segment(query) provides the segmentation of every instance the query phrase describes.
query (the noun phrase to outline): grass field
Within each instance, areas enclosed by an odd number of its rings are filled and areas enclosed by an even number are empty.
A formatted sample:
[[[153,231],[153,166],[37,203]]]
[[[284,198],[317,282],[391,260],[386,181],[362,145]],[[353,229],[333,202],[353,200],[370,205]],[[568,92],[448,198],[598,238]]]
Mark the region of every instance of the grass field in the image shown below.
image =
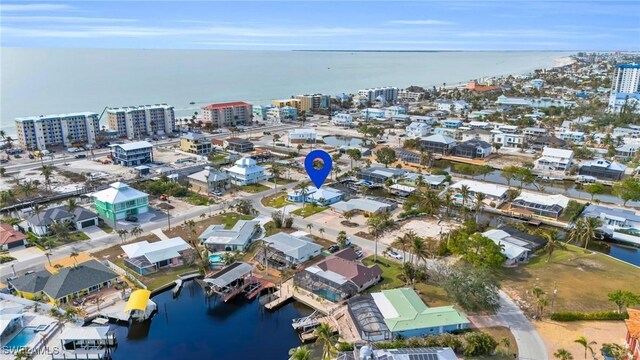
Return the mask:
[[[259,193],[270,189],[266,186],[262,184],[257,183],[255,184],[246,185],[241,187],[240,186],[240,190],[245,192],[254,193]]]
[[[287,203],[287,194],[285,193],[276,193],[278,194],[274,194],[264,197],[261,201],[262,205],[269,207],[278,208],[284,207]]]
[[[369,292],[375,292],[386,289],[391,289],[411,286],[406,284],[405,282],[401,277],[402,272],[400,263],[383,258],[379,255],[378,259],[378,263],[383,272],[381,282],[367,290]],[[430,307],[451,305],[454,303],[448,299],[445,290],[435,284],[429,283],[416,283],[416,290],[425,303]],[[363,264],[369,266],[374,264],[373,256],[370,256],[362,260]]]
[[[291,213],[299,216],[306,217],[310,216],[328,209],[328,207],[326,206],[319,206],[310,204],[306,204],[304,207],[293,211]]]
[[[594,253],[572,245],[566,245],[566,249],[557,249],[547,264],[546,255],[533,257],[529,263],[520,267],[511,269],[504,269],[501,276],[502,280],[502,286],[505,290],[514,293],[531,305],[534,301],[531,290],[537,286],[552,295],[554,286],[558,289],[553,308],[549,307],[545,312],[558,311],[581,311],[586,312],[616,310],[615,305],[607,300],[607,294],[621,289],[637,292],[637,285],[640,278],[640,270],[636,267],[598,253]]]

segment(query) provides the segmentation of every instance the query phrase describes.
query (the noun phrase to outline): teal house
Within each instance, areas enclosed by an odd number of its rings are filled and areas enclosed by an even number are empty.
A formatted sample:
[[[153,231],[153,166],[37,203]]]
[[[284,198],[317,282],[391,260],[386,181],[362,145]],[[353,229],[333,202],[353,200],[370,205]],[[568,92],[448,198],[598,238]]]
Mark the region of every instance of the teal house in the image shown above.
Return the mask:
[[[92,196],[95,208],[99,215],[105,219],[113,221],[125,219],[129,215],[133,215],[137,216],[144,213],[148,212],[149,208],[148,199],[148,194],[135,189],[122,182],[111,183],[107,189],[93,193]]]

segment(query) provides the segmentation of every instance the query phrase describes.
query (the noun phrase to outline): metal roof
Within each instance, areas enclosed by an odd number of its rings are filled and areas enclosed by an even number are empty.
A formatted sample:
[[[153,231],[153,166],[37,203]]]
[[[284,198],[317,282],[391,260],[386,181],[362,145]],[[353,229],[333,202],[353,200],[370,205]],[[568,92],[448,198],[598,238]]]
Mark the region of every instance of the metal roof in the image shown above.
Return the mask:
[[[224,268],[220,271],[208,278],[205,278],[204,281],[213,285],[219,288],[225,287],[237,280],[242,278],[248,274],[252,273],[253,268],[250,264],[242,262],[236,262]]]

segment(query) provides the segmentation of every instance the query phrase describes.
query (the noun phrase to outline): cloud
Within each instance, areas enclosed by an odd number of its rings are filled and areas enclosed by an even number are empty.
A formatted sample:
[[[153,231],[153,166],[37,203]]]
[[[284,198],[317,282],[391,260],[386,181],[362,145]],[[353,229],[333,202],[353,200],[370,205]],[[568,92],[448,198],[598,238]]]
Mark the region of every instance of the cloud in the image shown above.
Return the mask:
[[[0,5],[0,11],[5,12],[25,12],[48,11],[52,11],[67,10],[74,9],[73,7],[65,4],[41,3],[34,3],[32,4],[6,4]]]
[[[107,23],[130,22],[135,22],[139,20],[134,19],[108,18],[79,17],[65,16],[2,16],[2,21],[15,22],[38,22],[61,23]]]
[[[387,21],[388,24],[409,25],[455,25],[456,23],[448,21],[439,20],[431,19],[426,19],[422,20],[393,20]]]

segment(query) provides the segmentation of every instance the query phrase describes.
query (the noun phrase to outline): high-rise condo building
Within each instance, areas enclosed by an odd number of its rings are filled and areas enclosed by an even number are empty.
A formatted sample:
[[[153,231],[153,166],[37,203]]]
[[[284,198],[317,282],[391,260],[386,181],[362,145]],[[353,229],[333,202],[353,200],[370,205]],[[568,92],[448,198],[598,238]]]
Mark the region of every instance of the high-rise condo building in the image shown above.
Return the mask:
[[[320,110],[327,109],[331,108],[331,97],[328,95],[316,94],[311,95],[298,95],[294,97],[300,101],[299,105],[299,111],[312,112],[316,112]]]
[[[640,112],[640,63],[631,63],[629,64],[618,64],[616,66],[612,83],[612,88],[609,103],[609,110],[615,113],[619,113],[624,106],[636,106],[635,111]]]
[[[365,89],[358,91],[358,95],[365,98],[369,102],[381,102],[384,104],[397,102],[398,98],[399,89],[396,87],[392,87],[388,86],[390,87],[385,87]]]
[[[16,125],[19,142],[21,146],[32,149],[44,150],[48,145],[61,145],[70,146],[77,143],[86,144],[95,144],[96,135],[100,130],[99,125],[98,114],[90,112],[83,112],[81,113],[75,113],[55,115],[48,115],[19,118],[16,119]]]
[[[251,124],[252,120],[252,105],[244,102],[230,102],[226,103],[218,103],[212,104],[202,107],[203,113],[203,118],[204,122],[210,122],[213,127],[221,128],[224,127],[246,126]]]
[[[174,108],[166,104],[149,105],[131,106],[116,108],[110,108],[106,110],[108,119],[108,125],[110,129],[118,132],[118,136],[131,139],[155,135],[166,135],[174,132],[175,128],[175,121]]]

